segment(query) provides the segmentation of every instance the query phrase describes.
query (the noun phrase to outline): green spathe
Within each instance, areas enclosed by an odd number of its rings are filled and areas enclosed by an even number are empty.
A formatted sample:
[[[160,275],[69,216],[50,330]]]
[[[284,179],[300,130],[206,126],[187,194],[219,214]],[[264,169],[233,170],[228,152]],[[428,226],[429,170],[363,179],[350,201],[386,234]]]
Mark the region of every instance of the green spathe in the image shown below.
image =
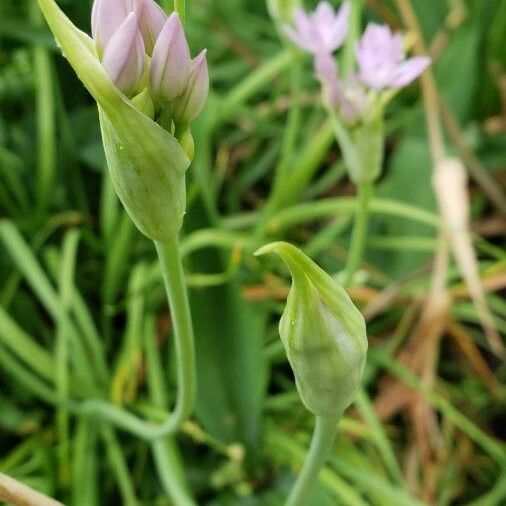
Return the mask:
[[[291,23],[293,19],[294,10],[303,6],[300,0],[267,0],[267,6],[270,14],[275,21],[279,23]]]
[[[307,409],[317,416],[338,418],[353,401],[361,382],[366,360],[368,344],[364,319],[347,294],[336,282],[301,251],[295,247],[285,242],[276,242],[261,248],[256,254],[261,255],[273,252],[278,254],[290,269],[293,280],[286,307],[281,319],[279,328],[281,338],[294,373],[299,394]]]
[[[177,140],[145,114],[135,108],[131,101],[114,86],[97,57],[93,40],[86,34],[75,27],[53,0],[38,0],[39,5],[63,53],[81,80],[98,104],[104,145],[109,169],[117,194],[132,219],[141,232],[151,239],[163,242],[169,240],[178,233],[182,225],[186,203],[185,173],[190,164],[190,160]]]

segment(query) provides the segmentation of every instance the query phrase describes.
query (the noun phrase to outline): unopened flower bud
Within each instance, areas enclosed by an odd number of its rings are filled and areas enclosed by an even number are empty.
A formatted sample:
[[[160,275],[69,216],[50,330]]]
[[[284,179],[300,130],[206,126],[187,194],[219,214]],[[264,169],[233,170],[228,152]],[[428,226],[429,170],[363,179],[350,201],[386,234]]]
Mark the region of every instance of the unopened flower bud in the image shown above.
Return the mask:
[[[190,52],[182,24],[178,14],[174,12],[166,21],[155,44],[152,58],[150,80],[152,91],[156,99],[162,103],[170,104],[177,97],[183,94],[187,85],[190,69],[191,59]]]
[[[182,97],[176,102],[174,110],[174,119],[176,123],[183,125],[189,125],[202,111],[205,105],[209,91],[209,75],[206,57],[207,50],[203,50],[191,63],[188,81],[186,89]]]
[[[101,55],[109,41],[110,41],[114,34],[122,24],[133,9],[133,0],[95,0],[93,5],[91,25],[92,31],[92,36],[96,43],[99,52]]]
[[[138,17],[140,29],[143,37],[146,51],[150,56],[152,54],[156,41],[165,23],[167,16],[161,7],[153,0],[134,0],[135,11]]]
[[[109,42],[106,47],[102,63],[111,79],[124,94],[128,96],[132,95],[138,88],[141,82],[145,66],[145,52],[144,43],[139,28],[136,14],[132,12],[118,29]]]
[[[368,345],[364,318],[345,292],[334,280],[298,249],[288,243],[276,242],[262,248],[255,254],[277,253],[289,267],[293,280],[286,307],[281,319],[279,329],[281,338],[294,374],[298,391],[304,404],[314,415],[326,417],[339,417],[353,401],[360,386],[365,365]]]

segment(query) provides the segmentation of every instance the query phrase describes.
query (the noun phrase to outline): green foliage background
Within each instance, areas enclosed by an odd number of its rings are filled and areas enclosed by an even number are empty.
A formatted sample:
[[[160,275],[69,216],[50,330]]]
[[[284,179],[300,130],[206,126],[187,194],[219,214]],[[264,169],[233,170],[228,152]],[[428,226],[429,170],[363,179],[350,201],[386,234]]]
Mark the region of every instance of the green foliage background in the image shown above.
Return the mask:
[[[98,386],[94,388],[72,367],[69,384],[75,398],[105,397],[156,420],[167,408],[149,396],[145,360],[152,343],[162,354],[169,400],[174,386],[169,317],[152,245],[137,232],[119,205],[107,176],[95,106],[59,52],[33,1],[0,0],[0,364],[0,470],[68,504],[173,504],[160,483],[147,444],[95,420],[73,416],[65,461],[55,419],[54,372],[55,337],[64,332],[81,341]],[[285,239],[298,244],[332,274],[342,270],[349,241],[352,186],[345,177],[337,147],[319,102],[309,60],[298,64],[281,43],[263,1],[256,0],[188,0],[187,26],[193,53],[207,46],[213,87],[209,104],[193,130],[198,153],[188,177],[188,206],[183,239],[197,342],[199,391],[195,417],[169,445],[176,480],[190,489],[200,505],[280,505],[303,461],[313,422],[300,404],[277,334],[276,325],[289,279],[282,269],[274,277],[251,254],[258,240]],[[410,339],[430,281],[429,268],[437,237],[437,210],[431,184],[431,163],[419,86],[413,85],[394,101],[388,115],[388,154],[381,182],[360,286],[352,295],[364,309],[388,289],[398,290],[392,302],[369,318],[370,353],[366,389],[342,422],[340,438],[310,504],[391,505],[438,504],[500,505],[506,502],[504,430],[504,364],[490,354],[474,308],[465,294],[453,299],[448,323],[463,330],[460,341],[447,331],[437,348],[435,389],[428,391],[398,357],[401,350],[410,354]],[[504,183],[506,162],[506,8],[505,0],[413,0],[425,38],[435,43],[437,84],[443,98],[462,127],[463,138],[497,186]],[[503,245],[504,219],[480,188],[471,182],[472,210],[482,274],[504,290],[506,263]],[[393,380],[410,386],[409,395],[425,407],[430,433],[416,435],[409,402],[389,418],[379,418],[372,402],[384,397]],[[393,0],[366,1],[365,20],[383,19],[403,25]],[[76,25],[89,31],[90,1],[66,0],[59,3]],[[488,295],[500,332],[506,332],[506,306],[498,291]],[[452,266],[448,283],[453,294],[462,293],[462,280]],[[324,199],[328,199],[330,212],[311,214]],[[457,152],[448,136],[448,152]]]

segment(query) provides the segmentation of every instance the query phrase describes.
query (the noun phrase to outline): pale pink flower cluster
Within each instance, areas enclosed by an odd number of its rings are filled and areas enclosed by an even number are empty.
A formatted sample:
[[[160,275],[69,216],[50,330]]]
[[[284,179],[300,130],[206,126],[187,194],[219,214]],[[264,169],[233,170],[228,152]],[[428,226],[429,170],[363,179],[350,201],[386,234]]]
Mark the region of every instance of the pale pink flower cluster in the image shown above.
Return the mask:
[[[188,126],[200,113],[206,101],[209,90],[209,78],[205,49],[193,60],[182,24],[177,12],[168,16],[154,0],[94,0],[92,12],[92,35],[103,65],[110,78],[124,94],[131,97],[148,87],[153,98],[158,105],[169,110],[175,122]]]
[[[347,0],[336,13],[328,1],[322,1],[314,12],[307,13],[301,9],[296,10],[294,16],[294,26],[285,26],[285,34],[300,48],[311,53],[315,60],[315,72],[322,85],[326,106],[339,109],[342,118],[348,122],[355,122],[369,107],[368,97],[372,91],[377,93],[403,87],[409,84],[419,76],[432,61],[426,57],[405,58],[402,35],[393,33],[388,26],[370,22],[357,46],[355,54],[358,70],[349,76],[339,76],[337,64],[334,54],[343,44],[346,39],[349,26],[350,4]]]

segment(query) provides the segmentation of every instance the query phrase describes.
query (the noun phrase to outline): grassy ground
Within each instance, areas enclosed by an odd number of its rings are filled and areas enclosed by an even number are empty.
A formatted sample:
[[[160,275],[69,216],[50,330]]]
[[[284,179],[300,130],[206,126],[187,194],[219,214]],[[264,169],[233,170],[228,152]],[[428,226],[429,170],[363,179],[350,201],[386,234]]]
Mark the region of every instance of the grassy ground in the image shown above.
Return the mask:
[[[300,246],[330,273],[340,273],[347,258],[355,191],[345,174],[331,129],[320,106],[310,63],[282,46],[262,0],[187,0],[187,22],[192,49],[208,48],[213,89],[207,108],[193,130],[198,154],[188,176],[188,206],[183,243],[197,342],[199,389],[196,413],[178,436],[153,449],[147,443],[85,414],[69,414],[57,399],[69,395],[76,401],[103,397],[154,420],[162,419],[174,396],[171,324],[152,245],[137,232],[117,201],[106,171],[95,106],[57,49],[32,0],[0,3],[0,471],[68,504],[85,506],[103,504],[184,504],[166,494],[187,487],[200,505],[280,505],[305,455],[314,420],[300,404],[276,329],[289,284],[286,271],[269,271],[251,255],[256,245],[281,237]],[[435,65],[436,89],[423,95],[418,84],[403,91],[388,110],[388,154],[375,199],[365,262],[351,294],[366,316],[371,347],[363,392],[342,421],[338,441],[310,505],[498,505],[506,503],[504,362],[491,352],[476,309],[453,255],[443,272],[433,269],[433,259],[447,256],[438,243],[439,217],[431,183],[431,146],[424,119],[426,109],[442,124],[448,153],[462,157],[469,171],[473,236],[480,273],[499,332],[506,333],[506,274],[504,198],[499,190],[506,180],[506,1],[497,0],[372,0],[365,2],[364,19],[379,19],[414,33],[407,6],[412,5]],[[89,31],[89,0],[61,0],[61,5],[78,26]],[[161,483],[161,462],[168,466],[173,483]],[[163,381],[158,384],[152,372],[162,367]],[[444,281],[435,296],[435,275]],[[70,354],[70,369],[61,359]]]

